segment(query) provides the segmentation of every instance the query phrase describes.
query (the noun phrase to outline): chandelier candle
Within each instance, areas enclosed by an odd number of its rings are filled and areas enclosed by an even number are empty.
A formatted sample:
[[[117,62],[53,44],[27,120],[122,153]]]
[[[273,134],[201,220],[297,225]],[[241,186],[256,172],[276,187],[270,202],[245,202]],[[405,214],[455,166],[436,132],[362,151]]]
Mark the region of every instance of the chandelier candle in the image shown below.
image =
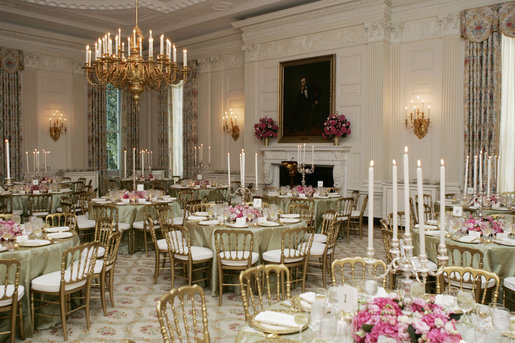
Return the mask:
[[[474,162],[473,179],[473,194],[477,194],[477,187],[476,189],[477,183],[477,177],[478,157],[476,154],[474,157]]]
[[[45,174],[47,170],[47,151],[46,153],[45,149],[43,149],[44,159],[44,170]]]
[[[445,214],[446,216],[445,209],[445,168],[444,161],[445,160],[441,159],[440,176],[440,229],[440,245],[445,245],[445,232],[446,221]]]
[[[468,172],[469,160],[469,156],[466,157],[465,169],[464,184],[464,188],[463,192],[464,194],[468,194]]]
[[[410,206],[409,201],[410,197],[409,184],[409,165],[408,148],[409,147],[405,146],[405,151],[403,157],[403,166],[404,188],[404,193],[405,211],[404,215],[405,219],[405,236],[411,237],[410,226]]]
[[[487,179],[487,195],[490,196],[491,186],[490,188],[491,183],[491,179],[492,169],[491,171],[492,166],[491,164],[492,160],[492,156],[488,156]]]
[[[398,197],[397,190],[397,167],[396,162],[394,159],[392,162],[392,177],[393,197],[392,201],[393,209],[393,235],[392,239],[397,242],[398,236],[398,232],[397,211],[398,213],[397,204]]]
[[[26,156],[26,171],[28,174],[29,170],[29,160],[28,151],[25,152]]]
[[[421,260],[425,260],[426,256],[425,245],[425,229],[424,214],[423,193],[422,170],[421,166],[421,162],[419,159],[417,162],[417,185],[418,203],[419,229],[420,252],[420,256]]]
[[[127,163],[127,151],[128,150],[124,149],[124,175],[123,173],[124,177],[125,178],[127,177],[126,173]]]
[[[478,187],[479,193],[482,193],[483,189],[483,175],[482,171],[483,161],[483,153],[484,152],[480,151],[479,160],[479,185]]]
[[[368,192],[369,192],[368,203],[368,252],[373,254],[373,225],[374,211],[373,207],[374,191],[374,162],[375,161],[371,160],[369,169]],[[373,256],[368,256],[371,257]]]

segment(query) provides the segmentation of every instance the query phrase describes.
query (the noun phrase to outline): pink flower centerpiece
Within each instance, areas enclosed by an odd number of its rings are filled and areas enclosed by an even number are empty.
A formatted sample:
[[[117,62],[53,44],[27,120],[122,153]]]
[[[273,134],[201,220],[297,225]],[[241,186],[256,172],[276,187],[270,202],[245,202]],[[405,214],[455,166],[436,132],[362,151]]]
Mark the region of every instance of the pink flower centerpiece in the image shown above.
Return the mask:
[[[144,191],[127,191],[123,193],[121,197],[123,199],[129,199],[130,202],[136,202],[140,199],[147,199],[147,193]]]
[[[244,217],[247,218],[247,221],[251,221],[256,218],[261,217],[262,217],[262,214],[260,210],[250,206],[244,205],[233,205],[235,206],[230,206],[228,207],[229,213],[229,218],[232,222],[236,220],[236,218],[240,218]]]
[[[258,124],[257,122],[254,126],[256,139],[262,140],[266,138],[275,137],[279,134],[278,133],[279,128],[275,120],[266,116],[264,118],[260,118]]]
[[[23,232],[21,226],[10,219],[9,221],[0,221],[0,241],[12,241],[16,239],[16,236],[21,236]]]
[[[479,232],[484,235],[489,235],[491,234],[504,233],[502,221],[497,220],[490,216],[486,217],[475,217],[471,214],[468,219],[466,219],[464,227],[460,230],[464,233],[467,233],[471,231]]]
[[[192,186],[201,186],[199,187],[204,188],[211,184],[209,180],[195,180],[192,182]]]
[[[419,298],[414,298],[412,304],[406,305],[398,295],[392,293],[392,297],[380,297],[370,300],[366,303],[361,305],[360,309],[352,321],[352,327],[353,337],[356,342],[363,343],[373,343],[377,342],[380,336],[384,336],[393,338],[398,342],[422,342],[441,343],[446,342],[451,343],[455,342],[460,343],[461,337],[456,328],[455,320],[450,318],[439,305],[435,304],[433,297],[427,302]]]
[[[306,186],[298,185],[292,189],[292,194],[297,196],[301,194],[303,194],[307,197],[312,197],[315,192],[315,190],[314,188],[310,186]]]
[[[341,137],[345,137],[351,133],[351,128],[350,130],[351,123],[346,118],[344,114],[340,115],[337,111],[336,114],[330,114],[327,119],[324,123],[324,127],[322,135],[327,138]]]

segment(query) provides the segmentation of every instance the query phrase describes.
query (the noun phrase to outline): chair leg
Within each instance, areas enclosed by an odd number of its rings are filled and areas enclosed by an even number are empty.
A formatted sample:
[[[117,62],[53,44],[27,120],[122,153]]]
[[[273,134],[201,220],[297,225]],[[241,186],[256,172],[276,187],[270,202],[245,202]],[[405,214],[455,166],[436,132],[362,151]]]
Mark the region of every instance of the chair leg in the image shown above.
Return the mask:
[[[321,263],[322,265],[322,275],[323,287],[326,288],[326,256],[323,256],[322,259]]]
[[[10,342],[13,343],[15,342],[16,322],[16,317],[17,319],[16,313],[17,308],[16,307],[17,303],[13,298],[11,313],[10,333]]]
[[[31,292],[31,321],[32,331],[34,331],[35,325],[35,307],[34,302],[35,304],[34,294],[35,293]]]
[[[218,275],[219,273],[219,306],[223,305],[222,304],[223,298],[223,268],[219,268]],[[209,278],[208,276],[208,280],[209,282]]]
[[[175,283],[175,264],[174,260],[170,257],[170,261],[171,277],[171,287],[173,290]]]
[[[145,252],[146,257],[148,257],[147,239],[147,233],[146,226],[145,224],[143,231],[144,244]],[[135,242],[135,239],[134,240]]]
[[[155,262],[154,279],[154,285],[155,283],[156,285],[159,274],[160,264],[160,257],[161,253],[158,251],[156,251],[155,254]],[[173,285],[172,286],[173,288]]]
[[[68,336],[66,324],[66,299],[65,295],[61,293],[60,298],[60,310],[62,326],[63,327],[64,339],[66,341],[68,340]]]
[[[88,330],[90,327],[90,299],[91,283],[91,279],[87,282],[86,287],[85,297],[86,305],[85,312],[86,310],[86,322]],[[101,290],[102,294],[104,293],[104,290]]]
[[[105,276],[105,271],[103,271],[100,276],[100,291],[101,303],[104,314],[104,316],[107,316],[105,298],[105,289],[106,287],[105,282],[106,274]]]
[[[24,331],[23,311],[22,306],[22,302],[20,302],[18,307],[19,317],[20,333],[20,337],[23,341],[24,340],[26,339]]]
[[[112,268],[109,272],[109,293],[112,307],[115,307],[114,296],[114,268]]]

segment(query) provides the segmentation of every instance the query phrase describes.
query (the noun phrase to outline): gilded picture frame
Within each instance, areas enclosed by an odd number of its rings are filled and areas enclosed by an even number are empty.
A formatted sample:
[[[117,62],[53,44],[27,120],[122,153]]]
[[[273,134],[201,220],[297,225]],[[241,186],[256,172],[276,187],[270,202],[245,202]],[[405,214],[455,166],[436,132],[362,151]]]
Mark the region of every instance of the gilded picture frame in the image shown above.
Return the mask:
[[[330,140],[322,136],[324,122],[330,114],[335,112],[335,54],[309,58],[280,62],[279,69],[279,126],[278,141],[283,143],[294,142],[326,142]]]

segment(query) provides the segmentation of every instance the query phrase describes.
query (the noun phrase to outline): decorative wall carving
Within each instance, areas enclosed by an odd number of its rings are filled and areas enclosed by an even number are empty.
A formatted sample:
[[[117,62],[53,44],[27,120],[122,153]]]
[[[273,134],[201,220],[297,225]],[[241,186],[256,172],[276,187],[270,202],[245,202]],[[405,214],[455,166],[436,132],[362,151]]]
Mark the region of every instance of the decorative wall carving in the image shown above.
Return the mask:
[[[243,53],[235,53],[237,54],[220,55],[201,58],[199,59],[200,73],[213,72],[225,70],[230,69],[240,68],[243,66],[244,58]]]
[[[30,53],[26,53],[24,56],[25,67],[48,71],[67,73],[83,73],[82,68],[81,70],[82,64],[71,60],[70,59],[40,54]]]

